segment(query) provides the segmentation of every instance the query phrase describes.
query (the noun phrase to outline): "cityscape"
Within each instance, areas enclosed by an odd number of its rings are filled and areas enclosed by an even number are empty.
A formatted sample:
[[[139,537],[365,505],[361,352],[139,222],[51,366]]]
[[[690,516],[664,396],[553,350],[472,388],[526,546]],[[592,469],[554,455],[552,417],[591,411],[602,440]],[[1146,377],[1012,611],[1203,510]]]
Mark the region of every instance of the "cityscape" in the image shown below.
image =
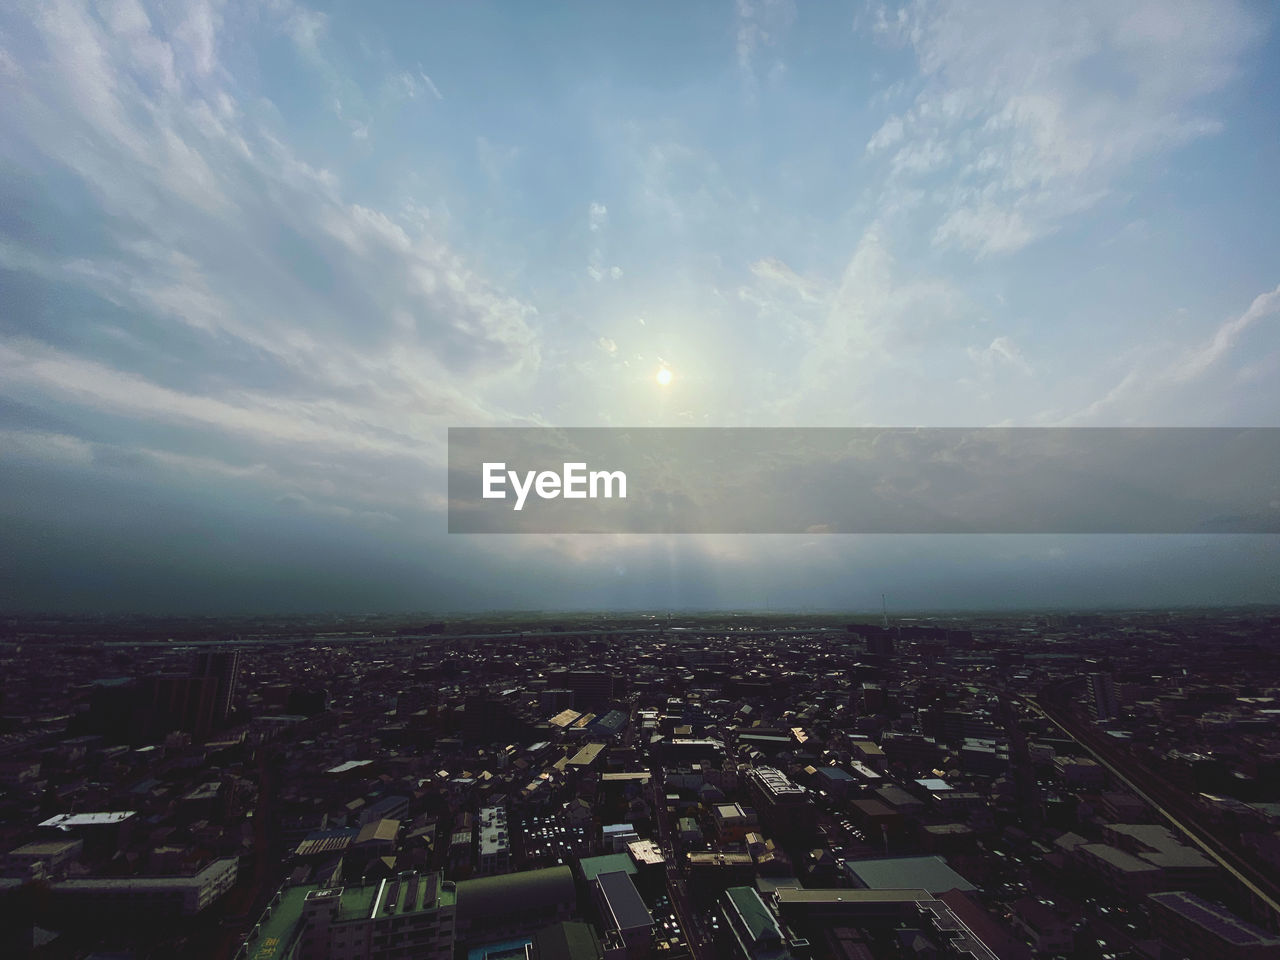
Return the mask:
[[[1238,610],[852,617],[757,614],[515,615],[434,620],[409,616],[218,618],[9,617],[3,622],[0,820],[4,956],[233,958],[239,960],[430,958],[845,960],[849,958],[1259,958],[1280,956],[1280,667],[1275,656],[1280,610]]]
[[[383,0],[9,0],[0,3],[0,960],[1280,960],[1280,4],[1272,0]]]

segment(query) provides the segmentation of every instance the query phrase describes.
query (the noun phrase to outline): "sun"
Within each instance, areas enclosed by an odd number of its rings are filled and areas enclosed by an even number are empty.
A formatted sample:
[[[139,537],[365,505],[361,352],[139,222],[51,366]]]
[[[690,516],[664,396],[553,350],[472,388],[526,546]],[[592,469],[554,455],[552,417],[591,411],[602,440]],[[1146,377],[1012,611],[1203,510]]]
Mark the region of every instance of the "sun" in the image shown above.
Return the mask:
[[[671,370],[664,366],[659,368],[656,374],[656,382],[661,386],[666,386],[670,384],[674,378]]]

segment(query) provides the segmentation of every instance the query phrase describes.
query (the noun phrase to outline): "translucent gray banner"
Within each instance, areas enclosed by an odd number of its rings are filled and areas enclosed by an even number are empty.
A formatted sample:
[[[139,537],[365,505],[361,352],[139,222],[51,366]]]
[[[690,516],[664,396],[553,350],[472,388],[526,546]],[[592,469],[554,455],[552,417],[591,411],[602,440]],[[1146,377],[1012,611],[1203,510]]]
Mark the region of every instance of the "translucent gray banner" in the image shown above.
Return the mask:
[[[449,531],[460,533],[1280,533],[1280,428],[564,428],[452,428],[449,432]]]

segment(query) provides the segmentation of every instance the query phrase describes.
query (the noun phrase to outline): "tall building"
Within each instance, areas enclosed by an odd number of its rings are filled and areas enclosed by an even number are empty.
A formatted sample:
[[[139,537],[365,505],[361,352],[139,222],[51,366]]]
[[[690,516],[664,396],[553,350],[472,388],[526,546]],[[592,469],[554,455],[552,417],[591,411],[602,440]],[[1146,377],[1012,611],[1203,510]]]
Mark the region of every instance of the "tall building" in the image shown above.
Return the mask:
[[[478,829],[479,833],[479,874],[483,876],[504,873],[510,869],[510,837],[508,832],[506,810],[500,806],[480,808]]]
[[[1100,721],[1114,719],[1119,715],[1119,707],[1113,678],[1110,673],[1095,672],[1088,676],[1088,702],[1090,713],[1094,720]]]
[[[514,711],[514,700],[511,696],[489,695],[478,695],[467,696],[462,714],[461,732],[463,741],[469,744],[486,744],[524,739],[529,733],[528,726]]]
[[[135,742],[155,742],[176,731],[188,733],[198,740],[207,737],[213,728],[216,715],[216,681],[214,677],[191,676],[180,674],[155,674],[141,678],[136,686],[132,722]]]
[[[554,683],[555,687],[570,690],[573,694],[573,707],[581,712],[590,711],[599,711],[610,703],[615,696],[615,675],[604,671],[588,670],[567,670],[552,674],[549,678],[549,683]]]
[[[214,697],[214,725],[219,726],[226,724],[232,705],[238,676],[240,652],[233,650],[228,651],[210,651],[197,654],[195,674],[201,677],[213,677],[216,681]]]
[[[789,779],[784,773],[773,767],[762,766],[752,769],[747,776],[747,785],[761,823],[780,840],[797,840],[810,838],[817,826],[817,810],[804,790]]]

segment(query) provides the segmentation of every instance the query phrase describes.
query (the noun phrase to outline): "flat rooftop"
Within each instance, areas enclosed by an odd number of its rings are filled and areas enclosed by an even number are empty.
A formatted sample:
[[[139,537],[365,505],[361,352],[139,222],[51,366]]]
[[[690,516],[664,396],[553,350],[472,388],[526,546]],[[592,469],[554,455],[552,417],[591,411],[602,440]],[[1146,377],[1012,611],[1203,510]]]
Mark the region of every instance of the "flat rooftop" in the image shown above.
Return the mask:
[[[1217,904],[1211,903],[1189,892],[1177,891],[1149,894],[1148,898],[1228,943],[1240,947],[1280,947],[1280,938],[1241,919]]]
[[[121,823],[135,815],[137,811],[116,811],[112,812],[78,813],[59,814],[40,823],[39,827],[52,828],[64,828],[111,825]]]
[[[621,931],[634,930],[652,926],[654,921],[628,873],[620,871],[599,874],[595,881],[599,887],[616,928]]]
[[[589,743],[583,747],[567,761],[567,765],[572,766],[587,766],[595,762],[600,753],[605,750],[607,745],[603,743]]]
[[[854,881],[869,889],[882,890],[923,889],[935,895],[954,889],[970,892],[976,890],[976,886],[952,869],[942,857],[934,856],[911,857],[848,861],[844,867]]]
[[[580,859],[580,865],[584,879],[589,883],[603,873],[622,872],[633,875],[638,872],[637,868],[629,853],[619,853]]]
[[[889,889],[805,888],[777,888],[773,894],[778,903],[803,903],[830,904],[846,902],[851,903],[890,903],[919,902],[933,900],[934,896],[924,889]]]
[[[299,886],[290,888],[282,892],[280,903],[272,909],[271,915],[262,922],[258,938],[252,942],[247,956],[249,960],[274,960],[285,955],[290,945],[301,917],[306,896],[316,887]]]

